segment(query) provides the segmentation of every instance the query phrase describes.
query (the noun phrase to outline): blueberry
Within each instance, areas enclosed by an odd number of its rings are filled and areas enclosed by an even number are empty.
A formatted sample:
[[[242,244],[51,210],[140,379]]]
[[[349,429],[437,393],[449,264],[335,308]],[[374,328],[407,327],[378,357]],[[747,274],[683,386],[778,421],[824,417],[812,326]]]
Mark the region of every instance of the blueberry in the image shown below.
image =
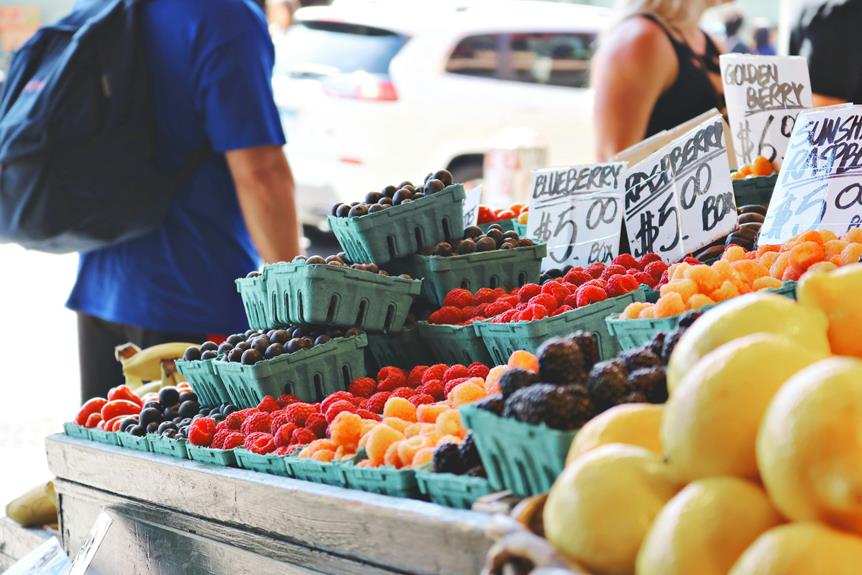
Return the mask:
[[[265,359],[271,359],[276,357],[285,353],[285,347],[280,343],[274,343],[266,348],[264,355]]]
[[[321,335],[314,340],[314,344],[315,346],[324,344],[330,341],[331,341],[332,338],[326,335]]]
[[[197,402],[192,400],[188,400],[180,404],[178,415],[181,417],[191,417],[198,413],[202,409]]]
[[[178,399],[180,404],[187,401],[193,401],[197,402],[198,400],[197,395],[192,391],[187,391],[180,394]]]
[[[139,415],[139,421],[140,425],[147,426],[152,423],[159,424],[162,420],[162,412],[155,408],[146,408],[141,411]]]
[[[217,354],[225,355],[227,354],[233,349],[233,345],[229,343],[225,342],[218,346]]]
[[[241,359],[241,363],[245,365],[252,365],[262,360],[262,355],[258,351],[254,349],[250,349],[243,352]]]
[[[201,355],[201,351],[199,347],[195,346],[191,346],[185,350],[183,357],[184,360],[188,361],[192,361],[199,360]]]
[[[218,349],[218,345],[214,342],[210,341],[206,341],[200,346],[200,350],[201,352],[208,351],[215,351]]]
[[[168,407],[173,407],[179,403],[179,393],[175,387],[163,387],[159,392],[159,403],[163,406]]]
[[[127,429],[127,432],[134,436],[142,437],[146,434],[145,428],[140,425],[136,424]]]

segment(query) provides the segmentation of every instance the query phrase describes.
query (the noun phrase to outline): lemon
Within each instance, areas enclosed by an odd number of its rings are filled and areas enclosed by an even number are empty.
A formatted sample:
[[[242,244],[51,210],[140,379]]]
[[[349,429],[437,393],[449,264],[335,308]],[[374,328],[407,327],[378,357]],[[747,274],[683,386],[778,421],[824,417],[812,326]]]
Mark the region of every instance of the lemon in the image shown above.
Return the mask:
[[[706,355],[689,371],[667,403],[661,429],[661,440],[666,461],[677,479],[683,481],[720,475],[730,475],[753,479],[758,477],[756,454],[756,438],[763,414],[779,389],[793,374],[825,357],[825,353],[811,351],[784,337],[765,333],[757,333],[726,343]]]
[[[858,298],[847,295],[862,293],[862,264],[853,264],[827,272],[810,271],[802,277],[797,288],[798,299],[801,304],[820,309],[827,315],[829,323],[828,335],[833,354],[851,356],[862,358],[862,338],[858,336],[859,327],[862,323],[862,301]]]
[[[599,447],[581,456],[565,469],[550,491],[544,510],[544,525],[546,537],[559,552],[584,565],[594,575],[621,575],[633,573],[638,550],[655,517],[676,492],[678,487],[667,474],[665,467],[655,453],[639,447],[615,444]]]
[[[814,352],[828,353],[830,349],[827,334],[827,319],[824,313],[816,308],[800,305],[791,299],[775,294],[759,292],[732,299],[708,311],[684,333],[670,358],[667,378],[669,391],[672,395],[685,376],[703,356],[725,343],[752,333],[765,332],[786,336]]]
[[[783,522],[762,489],[749,481],[731,477],[714,477],[693,482],[680,491],[660,512],[643,543],[637,558],[637,575],[725,575],[744,551],[763,533]]]
[[[801,522],[780,526],[768,531],[758,538],[743,554],[730,571],[728,575],[858,575],[862,569],[862,539],[853,535],[834,530],[817,523]]]
[[[609,409],[591,420],[579,430],[568,453],[567,464],[589,451],[604,444],[617,443],[639,446],[661,455],[660,428],[663,406],[648,404],[622,404]]]
[[[779,392],[765,414],[757,440],[757,460],[764,483],[777,508],[786,516],[794,520],[819,520],[862,535],[862,360],[834,357],[812,365],[791,378]]]

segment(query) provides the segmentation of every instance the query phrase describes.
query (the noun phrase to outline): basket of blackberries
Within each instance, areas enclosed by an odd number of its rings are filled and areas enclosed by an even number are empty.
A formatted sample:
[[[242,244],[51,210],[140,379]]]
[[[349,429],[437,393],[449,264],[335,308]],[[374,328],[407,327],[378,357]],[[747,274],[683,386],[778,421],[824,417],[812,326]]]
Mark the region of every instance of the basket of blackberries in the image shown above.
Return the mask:
[[[274,310],[267,300],[267,292],[264,278],[259,271],[251,271],[246,277],[235,279],[236,288],[242,299],[249,325],[253,329],[268,329],[275,326]]]
[[[432,502],[445,506],[460,509],[471,509],[474,502],[480,498],[494,491],[488,479],[472,434],[468,434],[462,444],[444,443],[435,448],[432,464],[427,468],[422,468],[416,471],[416,477],[420,493],[428,497]]]
[[[505,231],[497,224],[492,224],[486,233],[477,226],[471,226],[465,229],[462,237],[454,242],[440,242],[423,250],[411,259],[410,266],[414,276],[423,278],[422,287],[422,297],[432,304],[441,305],[451,289],[462,288],[475,291],[481,288],[502,288],[508,291],[529,283],[536,283],[539,279],[542,259],[547,255],[547,246],[522,237],[513,231]]]
[[[176,366],[178,370],[187,380],[204,405],[217,405],[224,402],[229,402],[230,398],[226,387],[215,369],[214,360],[219,356],[219,349],[227,350],[228,346],[224,344],[219,345],[212,341],[207,341],[199,346],[192,346],[186,349],[182,360],[176,360]],[[244,333],[231,336],[233,342],[236,343],[244,339]],[[253,334],[254,330],[249,330],[247,334]]]
[[[451,172],[441,170],[427,176],[423,184],[419,185],[406,181],[396,186],[387,186],[379,192],[369,192],[362,202],[335,205],[328,219],[329,225],[350,261],[358,263],[372,263],[383,265],[393,260],[417,253],[424,247],[461,237],[463,233],[463,204],[465,193],[462,184],[453,184]]]
[[[341,253],[324,258],[320,256],[297,256],[293,262],[267,265],[263,271],[269,301],[274,302],[276,325],[305,324],[360,328],[366,331],[383,332],[397,332],[402,329],[414,299],[420,292],[422,282],[407,275],[391,276],[375,264],[350,263],[345,253]]]
[[[364,349],[367,345],[367,335],[358,328],[343,329],[334,327],[290,326],[285,328],[231,335],[219,349],[220,354],[214,363],[217,372],[225,386],[233,404],[241,408],[255,407],[267,394],[277,398],[284,394],[292,394],[309,403],[319,402],[332,392],[347,389],[353,379],[365,374]]]
[[[599,347],[594,335],[584,332],[578,332],[566,337],[547,340],[538,351],[538,369],[528,352],[517,352],[508,365],[514,365],[501,375],[499,381],[500,393],[461,408],[464,424],[471,430],[492,487],[496,490],[507,489],[518,495],[528,496],[546,492],[564,468],[570,445],[578,429],[595,416],[615,405],[626,403],[662,403],[668,399],[664,367],[661,357],[647,349],[640,350],[603,362],[599,362]],[[531,361],[520,361],[519,356],[527,357]]]

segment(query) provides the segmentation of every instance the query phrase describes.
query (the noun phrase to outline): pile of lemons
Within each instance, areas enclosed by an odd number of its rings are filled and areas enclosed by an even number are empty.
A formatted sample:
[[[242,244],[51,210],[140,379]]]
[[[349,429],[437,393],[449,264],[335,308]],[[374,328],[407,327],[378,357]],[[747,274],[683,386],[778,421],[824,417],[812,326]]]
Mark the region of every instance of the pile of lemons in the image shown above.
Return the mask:
[[[712,309],[694,324],[681,339],[668,366],[669,402],[663,406],[623,405],[607,411],[587,424],[574,439],[567,467],[550,492],[544,512],[545,535],[557,549],[595,575],[848,575],[862,573],[862,329],[862,267],[860,263],[831,272],[807,274],[797,287],[798,302],[773,294],[749,294]]]

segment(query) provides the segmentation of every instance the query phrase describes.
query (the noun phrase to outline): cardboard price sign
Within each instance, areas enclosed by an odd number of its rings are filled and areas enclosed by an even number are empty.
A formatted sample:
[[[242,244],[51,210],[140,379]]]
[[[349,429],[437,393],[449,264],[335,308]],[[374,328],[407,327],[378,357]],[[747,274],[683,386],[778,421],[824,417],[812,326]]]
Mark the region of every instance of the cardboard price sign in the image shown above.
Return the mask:
[[[756,156],[761,155],[780,166],[785,156],[786,149],[799,113],[812,107],[812,93],[808,67],[805,58],[798,56],[766,56],[727,54],[720,57],[721,71],[737,163],[741,165],[753,162]]]
[[[548,255],[543,261],[543,269],[561,268],[567,265],[585,266],[595,262],[609,263],[618,254],[622,214],[622,174],[625,164],[620,162],[537,170],[532,173],[527,237],[548,244]]]
[[[758,241],[759,246],[781,244],[797,234],[814,229],[828,229],[840,235],[855,227],[862,227],[862,105],[842,105],[802,112],[798,117]]]
[[[465,228],[477,225],[482,193],[482,186],[476,186],[466,192],[463,206],[464,226]]]
[[[651,252],[659,254],[667,261],[676,261],[732,231],[736,223],[736,208],[732,188],[725,136],[725,124],[716,111],[697,118],[670,132],[661,133],[620,154],[616,159],[628,159],[631,163],[625,174],[625,223],[632,254],[638,257]]]

